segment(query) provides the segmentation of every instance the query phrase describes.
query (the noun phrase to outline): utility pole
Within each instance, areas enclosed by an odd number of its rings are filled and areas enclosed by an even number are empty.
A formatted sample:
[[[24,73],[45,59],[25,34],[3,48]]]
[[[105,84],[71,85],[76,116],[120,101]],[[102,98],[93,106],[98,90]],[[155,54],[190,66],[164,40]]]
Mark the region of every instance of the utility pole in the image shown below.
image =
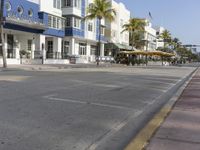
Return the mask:
[[[1,39],[1,43],[3,58],[3,68],[7,68],[7,64],[6,53],[4,39],[4,31],[3,27],[5,22],[5,19],[3,15],[4,13],[4,0],[1,0],[0,3],[1,1],[1,5],[0,9],[1,7],[0,16],[0,29]]]

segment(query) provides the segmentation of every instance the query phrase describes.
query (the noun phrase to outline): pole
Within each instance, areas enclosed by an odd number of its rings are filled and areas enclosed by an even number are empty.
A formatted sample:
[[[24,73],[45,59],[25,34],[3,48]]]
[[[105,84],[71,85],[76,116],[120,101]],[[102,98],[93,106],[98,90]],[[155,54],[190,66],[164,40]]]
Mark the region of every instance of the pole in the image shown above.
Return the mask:
[[[98,41],[99,39],[98,44],[99,44],[97,54],[97,66],[99,66],[99,63],[100,59],[99,61],[100,57],[99,59],[101,48],[101,18],[99,18],[99,37]]]
[[[4,10],[3,12],[4,8],[4,0],[1,0],[1,5],[0,20],[0,24],[1,28],[0,26],[1,40],[2,51],[3,57],[3,68],[7,68],[6,51],[5,48],[4,33],[3,24],[4,26],[4,19],[3,14]]]
[[[147,54],[146,54],[145,57],[146,67],[148,65]],[[148,39],[146,42],[146,53],[147,53],[148,49]]]

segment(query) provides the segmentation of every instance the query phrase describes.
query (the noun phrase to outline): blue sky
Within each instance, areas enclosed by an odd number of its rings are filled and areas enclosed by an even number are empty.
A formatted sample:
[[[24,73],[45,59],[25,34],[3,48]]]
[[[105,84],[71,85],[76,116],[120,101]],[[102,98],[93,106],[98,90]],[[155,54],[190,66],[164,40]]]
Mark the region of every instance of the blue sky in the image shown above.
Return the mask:
[[[162,26],[166,28],[171,32],[174,37],[178,37],[184,44],[200,44],[200,0],[115,0],[118,2],[123,2],[126,6],[131,12],[133,17],[148,17],[148,12],[150,11],[153,17],[152,24]]]

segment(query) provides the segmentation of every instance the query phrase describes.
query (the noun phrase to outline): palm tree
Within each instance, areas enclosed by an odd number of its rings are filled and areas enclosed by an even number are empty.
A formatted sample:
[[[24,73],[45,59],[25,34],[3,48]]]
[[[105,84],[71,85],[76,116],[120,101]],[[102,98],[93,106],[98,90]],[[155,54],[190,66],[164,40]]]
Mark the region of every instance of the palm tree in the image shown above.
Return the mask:
[[[131,18],[129,21],[129,23],[123,25],[124,30],[122,32],[128,31],[130,34],[130,38],[132,46],[132,49],[133,51],[133,47],[137,45],[138,43],[139,45],[140,46],[142,38],[141,40],[140,37],[142,36],[140,36],[143,31],[144,33],[145,29],[146,23],[144,19],[136,18]],[[136,42],[137,40],[138,42],[137,44]]]
[[[1,5],[0,20],[0,29],[1,39],[1,43],[3,58],[3,67],[6,68],[7,68],[7,66],[6,53],[4,40],[3,25],[4,25],[3,14],[4,1],[5,0],[1,1]]]
[[[142,32],[134,32],[133,36],[131,37],[130,38],[130,42],[131,40],[133,44],[134,42],[133,46],[137,49],[140,49],[145,46],[145,42],[144,39],[143,41],[144,37]]]
[[[180,41],[178,38],[175,38],[171,41],[173,42],[174,50],[175,50],[180,47],[182,43]]]
[[[171,33],[167,30],[165,30],[159,37],[163,39],[164,41],[164,48],[166,48],[168,44],[172,43],[171,42],[172,36],[171,38]]]
[[[94,0],[93,4],[89,6],[87,10],[88,14],[84,19],[87,19],[92,20],[96,18],[98,19],[99,23],[99,36],[98,40],[99,44],[97,52],[97,67],[99,64],[99,58],[101,46],[101,25],[102,19],[106,19],[110,21],[111,23],[115,18],[116,12],[113,8],[112,10],[112,6],[110,2],[107,2],[107,0]]]

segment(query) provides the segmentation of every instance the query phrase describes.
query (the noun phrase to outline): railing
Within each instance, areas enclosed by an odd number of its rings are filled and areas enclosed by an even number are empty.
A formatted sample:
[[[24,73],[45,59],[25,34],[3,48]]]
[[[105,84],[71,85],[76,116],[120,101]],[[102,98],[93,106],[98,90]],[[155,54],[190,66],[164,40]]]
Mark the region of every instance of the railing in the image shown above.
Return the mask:
[[[61,59],[62,58],[61,53],[62,52],[46,52],[46,58],[49,59]]]

